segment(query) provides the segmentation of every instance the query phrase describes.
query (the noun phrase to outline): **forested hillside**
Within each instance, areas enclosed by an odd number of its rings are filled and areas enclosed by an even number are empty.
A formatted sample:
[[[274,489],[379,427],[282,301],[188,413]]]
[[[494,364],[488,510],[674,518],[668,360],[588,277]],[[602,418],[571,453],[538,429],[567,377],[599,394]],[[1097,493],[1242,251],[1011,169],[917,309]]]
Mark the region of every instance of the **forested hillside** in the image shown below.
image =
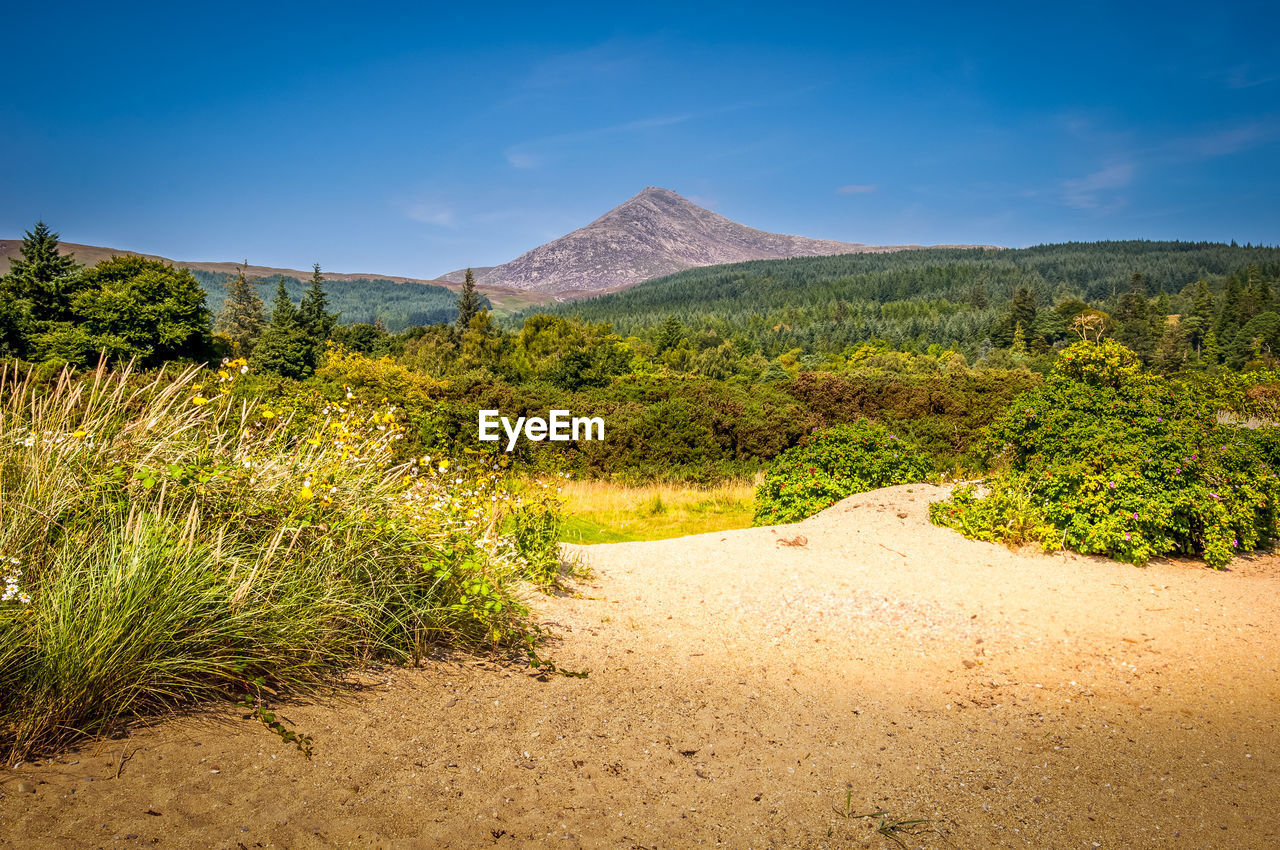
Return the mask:
[[[1129,241],[1048,245],[1016,250],[942,249],[751,262],[687,270],[615,294],[538,310],[575,316],[590,322],[609,322],[621,336],[661,337],[661,328],[674,320],[693,333],[712,333],[770,357],[798,349],[811,355],[838,354],[848,346],[879,338],[901,348],[923,350],[933,344],[954,348],[974,359],[1022,343],[1032,354],[1076,338],[1069,325],[1076,316],[1092,309],[1105,332],[1113,332],[1151,362],[1161,352],[1180,361],[1211,343],[1228,362],[1247,355],[1255,337],[1268,349],[1280,330],[1280,315],[1275,314],[1275,283],[1280,274],[1280,249],[1207,243]],[[1243,342],[1239,331],[1265,314]]]
[[[397,332],[413,326],[422,326],[454,322],[457,316],[457,293],[441,286],[412,283],[397,283],[384,279],[362,280],[346,281],[326,280],[324,284],[331,306],[339,315],[341,324],[372,324],[379,320],[388,331]],[[221,312],[227,297],[227,284],[234,275],[193,270],[193,275],[206,293],[206,302],[213,315]],[[286,291],[294,300],[300,300],[308,284],[293,277],[276,276],[251,280],[263,301],[269,301],[274,297],[278,281],[283,280]]]

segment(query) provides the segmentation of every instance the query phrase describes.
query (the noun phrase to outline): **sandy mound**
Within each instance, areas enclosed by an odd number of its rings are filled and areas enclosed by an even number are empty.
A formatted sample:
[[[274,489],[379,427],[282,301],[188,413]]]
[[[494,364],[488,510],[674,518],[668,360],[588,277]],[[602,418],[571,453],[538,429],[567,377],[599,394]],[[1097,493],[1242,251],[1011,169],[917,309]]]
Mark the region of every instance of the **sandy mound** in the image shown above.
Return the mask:
[[[943,491],[917,484],[860,494],[801,524],[662,541],[575,548],[597,572],[576,596],[535,600],[563,640],[548,653],[566,668],[590,670],[590,679],[536,678],[526,669],[446,658],[426,669],[372,672],[364,691],[330,704],[286,707],[285,716],[317,741],[309,763],[258,724],[227,714],[227,724],[202,715],[85,748],[56,761],[0,772],[0,844],[19,846],[285,846],[354,845],[628,847],[694,846],[893,847],[873,830],[881,821],[840,817],[848,798],[857,814],[883,808],[898,818],[930,818],[934,832],[904,839],[909,846],[1260,847],[1280,845],[1277,613],[1280,571],[1269,555],[1218,573],[1188,561],[1138,568],[1085,557],[1012,552],[929,525],[926,507]]]

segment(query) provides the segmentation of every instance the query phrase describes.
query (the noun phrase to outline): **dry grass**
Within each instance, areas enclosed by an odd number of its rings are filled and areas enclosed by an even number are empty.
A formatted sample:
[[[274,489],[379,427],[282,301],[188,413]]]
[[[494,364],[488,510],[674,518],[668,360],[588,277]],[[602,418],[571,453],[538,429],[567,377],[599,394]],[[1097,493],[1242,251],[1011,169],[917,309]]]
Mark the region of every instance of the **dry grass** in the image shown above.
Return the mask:
[[[603,543],[661,539],[751,526],[755,483],[749,480],[738,480],[712,487],[659,483],[637,486],[629,486],[603,481],[567,481],[562,490],[569,516],[563,534],[564,541],[575,543]]]

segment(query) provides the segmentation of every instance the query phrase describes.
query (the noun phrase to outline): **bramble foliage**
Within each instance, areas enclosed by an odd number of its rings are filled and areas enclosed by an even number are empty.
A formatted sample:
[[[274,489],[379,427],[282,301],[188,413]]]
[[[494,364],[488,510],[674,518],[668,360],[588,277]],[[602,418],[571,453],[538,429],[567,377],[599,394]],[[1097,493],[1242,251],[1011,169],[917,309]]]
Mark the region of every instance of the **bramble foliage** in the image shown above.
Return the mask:
[[[1197,382],[1181,383],[1141,372],[1136,354],[1113,340],[1082,342],[1064,351],[1058,366],[1043,385],[1020,398],[991,428],[991,447],[998,464],[984,496],[971,487],[959,488],[950,500],[931,506],[931,519],[975,538],[1013,543],[1035,540],[1049,550],[1062,547],[1140,564],[1158,555],[1199,552],[1210,565],[1222,568],[1239,552],[1253,550],[1271,539],[1276,530],[1276,500],[1280,495],[1280,481],[1267,459],[1275,453],[1272,428],[1258,432],[1219,423],[1216,394],[1202,391]]]
[[[980,450],[980,438],[986,428],[1017,396],[1040,383],[1040,376],[1024,371],[972,371],[964,367],[916,372],[909,367],[929,357],[882,351],[875,361],[893,355],[893,362],[874,368],[859,367],[856,372],[840,375],[823,372],[802,372],[781,388],[800,402],[819,426],[827,426],[864,417],[874,419],[920,447],[934,459],[938,472],[966,472],[984,467],[985,458]]]
[[[755,525],[795,522],[817,513],[849,495],[881,487],[922,480],[931,468],[930,458],[880,424],[861,419],[817,432],[804,443],[783,453],[770,464],[763,482],[756,490]]]

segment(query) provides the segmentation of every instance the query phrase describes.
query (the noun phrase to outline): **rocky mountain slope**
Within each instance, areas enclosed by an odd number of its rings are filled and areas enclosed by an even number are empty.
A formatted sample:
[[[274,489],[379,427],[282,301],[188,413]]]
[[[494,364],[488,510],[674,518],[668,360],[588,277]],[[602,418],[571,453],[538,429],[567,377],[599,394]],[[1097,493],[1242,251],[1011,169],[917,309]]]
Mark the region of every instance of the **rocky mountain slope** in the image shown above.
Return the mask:
[[[584,294],[616,290],[691,267],[753,260],[891,250],[895,249],[771,233],[747,227],[701,207],[670,190],[652,186],[582,228],[532,250],[503,265],[475,271],[478,284],[562,294]]]

